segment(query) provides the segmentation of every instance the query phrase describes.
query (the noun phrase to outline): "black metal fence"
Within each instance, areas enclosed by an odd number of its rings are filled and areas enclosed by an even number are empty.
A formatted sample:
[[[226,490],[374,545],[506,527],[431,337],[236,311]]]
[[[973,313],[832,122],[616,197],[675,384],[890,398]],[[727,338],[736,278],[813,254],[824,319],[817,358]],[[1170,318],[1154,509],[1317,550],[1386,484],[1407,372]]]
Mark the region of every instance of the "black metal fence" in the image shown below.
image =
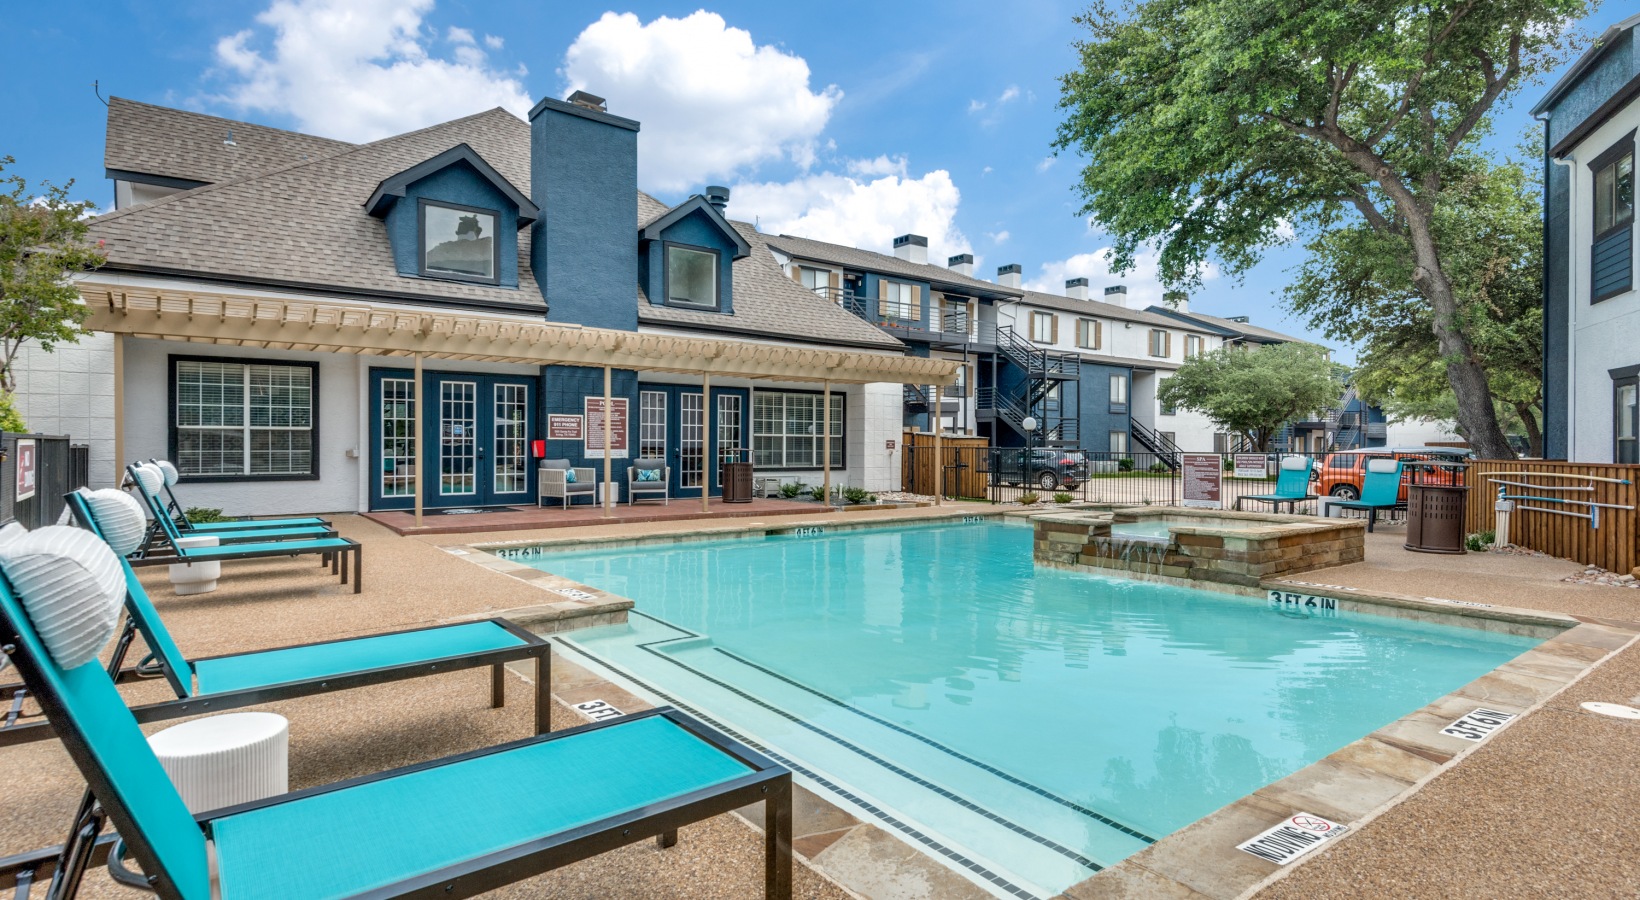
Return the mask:
[[[65,509],[64,494],[89,484],[89,447],[72,444],[67,436],[6,433],[0,436],[0,524],[18,522],[31,529],[56,523]]]

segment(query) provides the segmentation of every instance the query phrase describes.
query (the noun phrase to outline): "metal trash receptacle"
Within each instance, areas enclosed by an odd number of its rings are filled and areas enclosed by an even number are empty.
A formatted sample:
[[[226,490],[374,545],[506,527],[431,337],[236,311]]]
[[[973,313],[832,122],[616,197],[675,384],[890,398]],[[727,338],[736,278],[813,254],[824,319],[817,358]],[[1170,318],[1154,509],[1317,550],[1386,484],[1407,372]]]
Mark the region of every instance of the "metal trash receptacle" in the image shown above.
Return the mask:
[[[750,503],[754,497],[754,468],[751,462],[724,462],[721,475],[722,493],[722,503]]]
[[[1408,550],[1418,552],[1457,554],[1465,553],[1467,496],[1469,488],[1462,483],[1462,465],[1426,464],[1408,464],[1413,476],[1407,487],[1407,538],[1404,546]]]

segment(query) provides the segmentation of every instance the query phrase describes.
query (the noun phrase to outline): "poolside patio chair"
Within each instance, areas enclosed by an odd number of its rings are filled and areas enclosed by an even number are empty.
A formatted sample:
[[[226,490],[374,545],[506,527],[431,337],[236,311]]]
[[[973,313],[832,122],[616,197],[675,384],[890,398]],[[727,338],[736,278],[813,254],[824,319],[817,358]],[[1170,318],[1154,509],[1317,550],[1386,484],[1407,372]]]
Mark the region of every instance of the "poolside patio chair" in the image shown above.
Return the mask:
[[[655,459],[639,459],[627,468],[628,496],[629,506],[634,504],[640,499],[661,499],[664,505],[669,505],[669,468],[663,460]]]
[[[596,504],[596,470],[591,467],[573,467],[568,459],[548,459],[541,462],[538,474],[538,508],[546,498],[557,498],[566,509],[576,497],[585,497]]]
[[[1279,513],[1282,503],[1287,504],[1289,512],[1293,512],[1297,502],[1317,499],[1317,495],[1309,492],[1312,463],[1310,456],[1289,455],[1281,459],[1275,491],[1271,494],[1242,496],[1237,498],[1234,509],[1241,510],[1243,501],[1255,501],[1271,504],[1273,510]]]
[[[230,561],[319,554],[322,563],[330,566],[333,572],[339,572],[342,585],[349,582],[349,557],[354,564],[353,594],[362,591],[362,546],[349,538],[316,536],[270,535],[264,532],[252,532],[249,542],[210,547],[185,547],[180,543],[183,536],[169,516],[160,507],[152,509],[161,533],[173,556],[154,556],[154,542],[146,538],[129,558],[133,565],[153,565],[187,563],[202,561]],[[135,479],[151,481],[157,476],[155,469],[145,466],[129,467]]]
[[[193,523],[187,517],[174,492],[174,487],[179,479],[179,472],[170,461],[151,458],[147,464],[158,469],[163,477],[162,489],[166,495],[162,505],[167,510],[180,531],[190,534],[197,532],[205,534],[214,534],[244,529],[257,529],[314,526],[330,527],[332,522],[316,516],[264,519],[251,518],[209,523]]]
[[[160,495],[159,491],[166,488],[166,466],[157,463],[139,464],[127,466],[128,479],[145,502],[153,519],[139,553],[144,555],[164,543],[162,519],[169,521],[178,535],[186,537],[215,537],[220,544],[246,543],[266,541],[335,537],[336,533],[329,523],[315,517],[284,520],[249,520],[219,523],[196,524],[189,522],[186,516],[173,514],[171,506]]]
[[[1332,500],[1327,507],[1328,517],[1336,509],[1349,509],[1367,511],[1369,533],[1374,530],[1377,513],[1381,510],[1394,510],[1400,506],[1400,489],[1402,477],[1402,464],[1400,460],[1381,457],[1367,459],[1360,500]]]
[[[138,706],[133,711],[140,723],[157,721],[340,690],[486,666],[491,667],[491,705],[496,709],[504,705],[506,662],[535,660],[535,727],[538,734],[550,731],[550,656],[547,642],[506,619],[496,618],[190,660],[182,653],[129,564],[123,558],[125,622],[107,669],[117,680],[163,676],[179,699]],[[76,493],[67,495],[70,508],[81,525],[119,551],[124,548],[116,534],[126,529],[98,525],[119,517],[117,492]],[[50,738],[45,723],[20,723],[0,727],[0,746]],[[139,632],[151,654],[138,665],[127,669],[123,665],[129,647]]]
[[[323,897],[468,897],[653,836],[670,847],[679,828],[759,801],[765,804],[765,892],[771,898],[791,897],[791,776],[788,770],[686,715],[663,708],[201,814],[190,814],[97,657],[114,625],[81,627],[77,614],[120,599],[103,576],[118,559],[101,541],[67,542],[54,526],[31,534],[31,561],[58,551],[45,565],[66,577],[40,580],[37,567],[0,561],[0,639],[91,789],[90,822],[75,831],[62,856],[88,861],[109,844],[97,839],[107,819],[120,836],[106,856],[113,880],[173,900],[302,900]]]

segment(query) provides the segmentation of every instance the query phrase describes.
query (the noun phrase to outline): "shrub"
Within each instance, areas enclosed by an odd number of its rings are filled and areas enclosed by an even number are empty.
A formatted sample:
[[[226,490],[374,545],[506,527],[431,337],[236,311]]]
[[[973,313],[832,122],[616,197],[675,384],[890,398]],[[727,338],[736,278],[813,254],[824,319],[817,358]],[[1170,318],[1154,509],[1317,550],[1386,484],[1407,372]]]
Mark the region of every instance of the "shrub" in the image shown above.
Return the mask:
[[[1117,460],[1118,468],[1120,472],[1130,472],[1134,470],[1135,466],[1135,460],[1131,458],[1122,458]]]
[[[876,499],[874,495],[862,488],[854,487],[850,487],[843,490],[842,494],[844,498],[848,503],[857,505],[871,502]]]
[[[1039,496],[1033,492],[1027,492],[1020,495],[1019,502],[1023,505],[1032,505],[1038,502]]]
[[[0,391],[0,431],[11,433],[28,433],[25,421],[15,405],[14,396],[8,392]]]
[[[810,498],[816,501],[822,502],[826,502],[826,490],[824,485],[817,485],[809,491]]]
[[[779,492],[781,497],[788,499],[794,499],[804,492],[806,485],[800,482],[785,483],[780,486]]]
[[[1473,552],[1483,552],[1489,549],[1495,540],[1495,532],[1489,530],[1481,532],[1468,534],[1466,541],[1467,549]]]
[[[1058,492],[1052,495],[1053,502],[1057,504],[1065,504],[1070,503],[1074,499],[1073,495],[1067,492]]]
[[[1148,471],[1155,473],[1164,473],[1170,471],[1166,463],[1159,461],[1153,463],[1148,467]]]
[[[221,508],[190,507],[183,512],[185,517],[191,524],[206,524],[220,522],[232,521],[231,517],[225,516]]]

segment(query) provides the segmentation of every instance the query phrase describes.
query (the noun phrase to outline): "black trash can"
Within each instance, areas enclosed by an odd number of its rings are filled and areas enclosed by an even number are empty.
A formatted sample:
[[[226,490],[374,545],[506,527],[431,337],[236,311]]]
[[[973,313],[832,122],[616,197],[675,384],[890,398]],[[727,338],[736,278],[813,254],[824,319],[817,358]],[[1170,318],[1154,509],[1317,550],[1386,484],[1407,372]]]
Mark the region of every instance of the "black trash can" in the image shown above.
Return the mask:
[[[721,473],[722,499],[723,503],[750,503],[754,495],[754,471],[753,464],[749,462],[724,462]]]
[[[1406,463],[1411,474],[1407,489],[1408,511],[1406,549],[1417,552],[1456,554],[1465,553],[1467,496],[1469,488],[1463,484],[1464,465],[1445,463]]]

